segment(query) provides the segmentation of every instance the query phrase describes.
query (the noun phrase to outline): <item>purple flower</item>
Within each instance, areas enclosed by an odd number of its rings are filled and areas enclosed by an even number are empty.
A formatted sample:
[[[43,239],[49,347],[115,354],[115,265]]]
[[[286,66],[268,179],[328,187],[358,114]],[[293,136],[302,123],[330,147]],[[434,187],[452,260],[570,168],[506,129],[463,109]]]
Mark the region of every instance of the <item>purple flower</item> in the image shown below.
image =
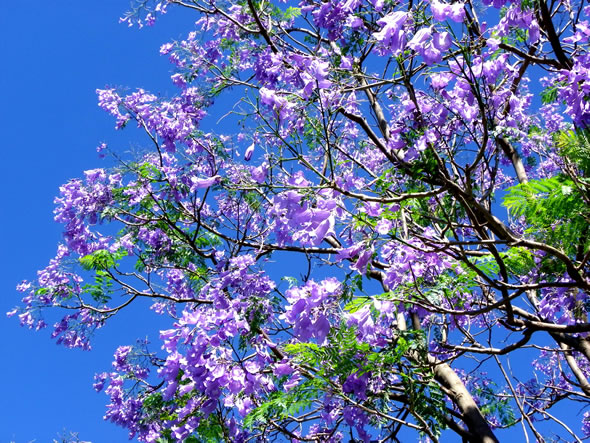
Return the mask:
[[[290,378],[283,386],[284,390],[287,392],[297,385],[298,385],[301,379],[301,375],[297,372],[295,372]]]
[[[279,363],[275,365],[274,371],[273,371],[276,376],[280,377],[291,374],[295,371],[294,370],[287,362],[283,363]]]
[[[371,315],[371,311],[370,307],[366,306],[362,308],[351,314],[348,314],[347,323],[347,327],[356,326],[359,334],[360,338],[365,341],[370,341],[374,340],[375,326],[374,322]]]
[[[325,79],[328,77],[330,64],[327,62],[323,62],[315,59],[310,63],[309,71],[313,76],[318,83],[320,88],[326,88],[330,86],[331,82]]]
[[[586,438],[590,437],[590,411],[586,411],[583,416],[582,423],[582,432],[585,438]]]
[[[437,0],[433,0],[430,5],[433,16],[437,21],[443,21],[449,18],[454,21],[458,23],[462,22],[465,18],[464,4],[459,2],[451,4],[442,3]]]
[[[320,314],[317,318],[313,325],[313,336],[315,337],[318,344],[321,345],[325,344],[326,338],[330,330],[330,324],[326,316]]]
[[[311,237],[312,237],[311,244],[312,246],[316,246],[320,245],[326,236],[330,234],[334,234],[334,229],[335,221],[334,217],[331,213],[327,218],[320,222],[315,230],[312,232]]]
[[[432,43],[435,48],[441,51],[446,51],[451,45],[451,37],[449,33],[447,32],[443,32],[441,33],[434,33],[432,36]]]
[[[365,373],[359,376],[357,372],[347,377],[345,381],[342,385],[342,390],[346,393],[353,394],[358,398],[362,400],[366,399],[367,397],[366,393],[369,374]]]
[[[254,151],[255,145],[255,143],[252,143],[246,150],[244,155],[244,159],[245,161],[249,161],[251,158]]]
[[[373,253],[373,248],[362,251],[357,260],[349,267],[356,270],[361,274],[364,275],[366,272],[368,264],[372,257]]]
[[[380,234],[381,235],[385,235],[389,233],[391,231],[393,224],[390,220],[386,219],[380,219],[377,223],[375,228],[376,232]]]
[[[207,178],[203,178],[191,177],[191,192],[194,192],[195,190],[208,188],[220,182],[222,176],[217,175]]]
[[[425,27],[417,31],[412,39],[407,45],[412,49],[421,52],[424,46],[426,41],[429,40],[432,34],[432,27]]]
[[[106,380],[108,378],[108,374],[104,372],[103,373],[95,374],[94,378],[95,382],[93,385],[93,389],[94,388],[96,392],[101,392],[103,388]]]
[[[540,28],[538,23],[536,20],[532,20],[532,21],[529,27],[529,42],[530,44],[534,44],[539,40],[540,36]]]
[[[268,162],[267,164],[266,162],[261,165],[255,168],[251,168],[251,173],[252,179],[256,182],[260,184],[265,182],[267,174],[269,167]]]
[[[405,45],[405,34],[402,28],[408,18],[407,12],[401,11],[396,11],[396,12],[389,14],[376,22],[383,27],[381,30],[373,35],[376,40],[380,42],[383,47],[387,49],[389,53],[396,55],[400,53],[403,49]]]

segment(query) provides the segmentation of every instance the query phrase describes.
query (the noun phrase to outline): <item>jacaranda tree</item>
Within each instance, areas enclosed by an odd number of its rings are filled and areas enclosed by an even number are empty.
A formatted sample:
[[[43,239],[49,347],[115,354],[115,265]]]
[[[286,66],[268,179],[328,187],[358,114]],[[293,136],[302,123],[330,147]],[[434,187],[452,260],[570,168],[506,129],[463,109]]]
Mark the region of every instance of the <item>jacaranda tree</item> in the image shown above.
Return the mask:
[[[95,387],[110,396],[105,419],[124,427],[140,441],[383,441],[458,437],[471,442],[496,442],[503,429],[513,427],[523,440],[580,440],[590,435],[590,298],[590,52],[590,7],[582,0],[495,0],[446,2],[437,0],[172,0],[156,2],[141,1],[122,20],[135,27],[150,24],[168,8],[185,8],[197,23],[184,40],[164,44],[159,50],[173,62],[178,95],[168,99],[143,91],[98,90],[99,105],[115,119],[118,130],[134,124],[145,132],[145,154],[133,157],[101,145],[118,160],[115,168],[90,170],[61,187],[54,218],[64,226],[63,244],[34,282],[22,282],[23,305],[13,311],[27,327],[43,328],[46,309],[61,309],[64,317],[54,325],[53,337],[66,346],[90,348],[92,334],[115,315],[140,299],[151,299],[155,311],[169,318],[170,327],[151,340],[117,348],[112,370],[97,375]]]

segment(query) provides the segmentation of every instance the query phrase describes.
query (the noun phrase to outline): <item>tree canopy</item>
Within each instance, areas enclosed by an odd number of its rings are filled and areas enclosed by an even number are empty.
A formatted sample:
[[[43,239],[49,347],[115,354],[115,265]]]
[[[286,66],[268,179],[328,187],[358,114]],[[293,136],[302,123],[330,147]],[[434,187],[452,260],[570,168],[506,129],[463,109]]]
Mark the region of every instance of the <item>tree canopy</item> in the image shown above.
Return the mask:
[[[286,441],[404,441],[414,438],[436,441],[456,435],[468,442],[496,442],[503,429],[514,428],[528,441],[580,440],[590,436],[590,299],[590,129],[590,6],[579,0],[390,1],[142,0],[121,19],[131,26],[151,25],[169,8],[185,8],[197,21],[184,40],[165,43],[159,50],[173,62],[177,96],[166,98],[138,89],[131,92],[113,88],[97,90],[99,106],[115,119],[117,130],[133,124],[145,132],[143,153],[133,155],[101,144],[99,152],[116,160],[114,167],[91,170],[61,186],[54,217],[65,229],[55,257],[34,281],[19,284],[24,303],[12,312],[27,327],[42,329],[48,308],[64,313],[51,334],[62,345],[90,349],[92,337],[110,318],[140,299],[152,300],[151,310],[169,318],[170,327],[157,337],[117,348],[111,371],[97,374],[95,388],[109,396],[105,419],[128,429],[131,437],[145,442]]]

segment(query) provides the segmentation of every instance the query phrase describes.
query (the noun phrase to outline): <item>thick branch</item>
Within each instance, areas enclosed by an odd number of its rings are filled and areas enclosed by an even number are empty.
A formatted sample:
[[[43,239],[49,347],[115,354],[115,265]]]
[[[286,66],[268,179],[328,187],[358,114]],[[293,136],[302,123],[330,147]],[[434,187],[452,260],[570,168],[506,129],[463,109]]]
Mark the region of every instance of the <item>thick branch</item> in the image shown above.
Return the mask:
[[[474,438],[473,442],[482,443],[497,443],[499,442],[493,433],[489,425],[481,413],[475,401],[461,380],[454,371],[448,364],[439,362],[436,358],[429,356],[428,358],[429,362],[433,367],[435,378],[448,392],[452,400],[457,406],[463,415],[465,422]]]
[[[562,67],[568,70],[572,68],[572,63],[565,53],[562,47],[555,29],[552,22],[551,15],[547,6],[547,4],[544,0],[539,2],[541,25],[547,34],[548,39],[554,52]]]
[[[275,45],[272,41],[270,36],[266,28],[260,19],[257,12],[252,0],[248,0],[248,4],[251,12],[256,22],[259,29],[260,33],[268,44],[273,52],[274,53],[279,53]]]

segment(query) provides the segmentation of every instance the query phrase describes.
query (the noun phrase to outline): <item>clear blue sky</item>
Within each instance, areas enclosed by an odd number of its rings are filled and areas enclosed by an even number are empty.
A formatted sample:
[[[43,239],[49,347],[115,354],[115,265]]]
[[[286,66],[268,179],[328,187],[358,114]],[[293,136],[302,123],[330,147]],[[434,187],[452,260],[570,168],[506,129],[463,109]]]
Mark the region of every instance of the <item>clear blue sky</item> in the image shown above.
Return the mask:
[[[130,312],[107,325],[96,338],[93,352],[74,351],[62,348],[49,339],[49,330],[37,333],[19,327],[17,319],[7,319],[4,313],[19,303],[15,285],[23,279],[34,279],[36,270],[45,266],[54,254],[61,236],[60,226],[52,221],[53,200],[61,184],[81,174],[83,170],[109,165],[97,158],[96,146],[104,140],[117,149],[129,148],[131,138],[140,141],[132,131],[114,132],[114,120],[97,108],[95,89],[110,85],[141,87],[155,92],[174,93],[174,88],[168,79],[172,66],[159,53],[159,45],[187,33],[195,19],[186,11],[176,15],[173,10],[152,28],[130,29],[117,21],[129,5],[129,1],[113,0],[89,1],[1,0],[0,5],[0,40],[2,59],[0,74],[0,126],[2,130],[2,157],[0,171],[4,184],[0,209],[0,228],[4,238],[0,247],[0,334],[2,393],[0,397],[0,442],[51,442],[63,429],[79,432],[80,438],[96,443],[127,441],[126,431],[102,420],[107,397],[91,390],[94,372],[109,370],[113,352],[118,344],[132,344],[135,338],[145,333],[145,310],[142,319]]]

